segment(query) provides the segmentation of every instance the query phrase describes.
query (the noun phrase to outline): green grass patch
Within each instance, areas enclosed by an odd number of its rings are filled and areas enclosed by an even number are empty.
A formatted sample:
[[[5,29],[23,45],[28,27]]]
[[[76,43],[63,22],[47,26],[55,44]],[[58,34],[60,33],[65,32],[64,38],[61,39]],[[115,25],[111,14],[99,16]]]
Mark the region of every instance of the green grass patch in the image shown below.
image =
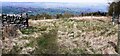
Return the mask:
[[[79,48],[75,48],[74,50],[73,48],[73,53],[85,54],[86,54],[86,49]]]
[[[30,28],[23,29],[20,31],[24,34],[29,34],[33,33],[37,31],[37,28],[35,27],[28,27]]]
[[[47,34],[46,32],[41,35],[43,36],[40,36],[37,40],[38,49],[35,51],[38,53],[57,53],[58,48],[57,43],[57,30],[55,29],[50,30]]]

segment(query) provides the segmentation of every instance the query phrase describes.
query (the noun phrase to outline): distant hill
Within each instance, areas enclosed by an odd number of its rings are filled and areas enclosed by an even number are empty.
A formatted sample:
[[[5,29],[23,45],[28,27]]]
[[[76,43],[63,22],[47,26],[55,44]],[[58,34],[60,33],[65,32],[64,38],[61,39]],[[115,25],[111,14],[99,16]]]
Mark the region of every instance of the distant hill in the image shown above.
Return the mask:
[[[78,3],[68,3],[54,2],[2,2],[2,13],[16,13],[14,14],[20,13],[25,11],[28,12],[32,12],[29,14],[35,14],[33,15],[44,13],[52,14],[52,15],[60,13],[64,13],[67,12],[75,14],[81,14],[83,12],[84,13],[95,12],[99,11],[103,12],[107,12],[107,4],[101,4],[95,3],[97,4],[92,4]]]

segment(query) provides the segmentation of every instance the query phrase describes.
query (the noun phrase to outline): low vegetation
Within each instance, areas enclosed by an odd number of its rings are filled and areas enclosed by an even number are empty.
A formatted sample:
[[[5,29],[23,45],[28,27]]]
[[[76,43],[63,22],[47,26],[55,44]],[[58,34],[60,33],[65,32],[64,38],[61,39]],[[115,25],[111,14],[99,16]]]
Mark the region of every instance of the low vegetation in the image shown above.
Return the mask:
[[[22,36],[21,38],[17,38],[20,40],[17,42],[16,41],[16,46],[19,47],[20,43],[17,43],[21,41],[21,40],[25,40],[24,43],[26,44],[21,45],[22,47],[19,53],[32,53],[36,54],[40,53],[49,54],[57,54],[55,53],[62,54],[102,54],[108,52],[107,48],[109,48],[110,49],[109,51],[113,52],[115,55],[114,49],[111,49],[112,48],[107,42],[111,41],[115,43],[116,43],[117,37],[117,28],[118,30],[117,24],[115,25],[111,25],[113,24],[109,21],[99,20],[77,20],[65,18],[61,19],[56,20],[58,21],[43,22],[45,21],[37,21],[37,24],[33,25],[31,20],[31,24],[29,28],[21,30]]]

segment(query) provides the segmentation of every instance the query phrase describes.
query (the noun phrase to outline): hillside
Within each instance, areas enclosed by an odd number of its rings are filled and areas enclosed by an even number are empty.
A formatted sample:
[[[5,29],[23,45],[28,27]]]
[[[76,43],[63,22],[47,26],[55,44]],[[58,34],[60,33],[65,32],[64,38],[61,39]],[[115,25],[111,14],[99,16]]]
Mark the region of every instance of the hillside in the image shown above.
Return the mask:
[[[4,47],[3,52],[4,53],[19,53],[26,54],[26,53],[30,54],[31,52],[33,54],[40,53],[38,54],[43,53],[52,54],[56,53],[61,54],[117,54],[116,51],[117,50],[113,47],[116,45],[117,39],[117,35],[118,35],[117,31],[118,27],[116,23],[116,25],[112,25],[111,21],[110,23],[110,18],[106,17],[76,17],[72,18],[69,19],[67,18],[62,19],[38,20],[29,20],[30,27],[26,29],[21,30],[17,30],[18,37],[11,39],[11,43],[12,43],[10,46],[8,45],[7,44],[9,44],[9,41],[6,41],[10,38],[6,38],[4,42],[6,45],[6,47]]]
[[[55,2],[2,2],[2,13],[8,13],[6,14],[10,13],[14,13],[15,14],[20,13],[25,11],[26,12],[30,11],[33,12],[29,14],[33,14],[37,15],[35,14],[47,13],[52,15],[55,14],[63,13],[68,12],[74,14],[81,14],[83,12],[84,13],[95,12],[99,11],[103,12],[107,12],[107,4],[101,4],[97,3],[95,4],[91,4],[77,3],[63,3],[57,2],[59,3]]]

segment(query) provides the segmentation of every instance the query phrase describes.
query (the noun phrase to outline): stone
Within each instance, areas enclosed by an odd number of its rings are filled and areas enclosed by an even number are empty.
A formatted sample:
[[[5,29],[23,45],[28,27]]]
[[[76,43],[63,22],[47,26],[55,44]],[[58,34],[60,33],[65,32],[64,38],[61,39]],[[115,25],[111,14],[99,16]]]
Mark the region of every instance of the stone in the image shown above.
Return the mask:
[[[27,19],[25,19],[26,17],[23,15],[24,17],[22,18],[21,15],[18,15],[18,14],[7,14],[7,15],[2,15],[2,22],[3,24],[8,24],[9,23],[9,24],[21,24],[24,25],[24,23],[27,24],[26,22]],[[18,28],[24,28],[28,26],[23,26]],[[21,19],[23,19],[22,21]],[[3,26],[5,26],[3,25]],[[25,17],[25,18],[24,18]]]

